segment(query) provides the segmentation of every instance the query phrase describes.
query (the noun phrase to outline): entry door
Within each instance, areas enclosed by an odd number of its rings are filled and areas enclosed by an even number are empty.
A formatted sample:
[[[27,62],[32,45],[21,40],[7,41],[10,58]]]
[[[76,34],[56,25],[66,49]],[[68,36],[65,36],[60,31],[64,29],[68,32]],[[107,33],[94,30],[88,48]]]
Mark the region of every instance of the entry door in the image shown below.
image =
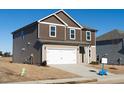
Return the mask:
[[[47,51],[47,55],[46,53],[47,57],[46,55],[47,59],[47,63],[50,64],[76,64],[76,52],[77,54],[76,49],[72,48],[48,48]]]

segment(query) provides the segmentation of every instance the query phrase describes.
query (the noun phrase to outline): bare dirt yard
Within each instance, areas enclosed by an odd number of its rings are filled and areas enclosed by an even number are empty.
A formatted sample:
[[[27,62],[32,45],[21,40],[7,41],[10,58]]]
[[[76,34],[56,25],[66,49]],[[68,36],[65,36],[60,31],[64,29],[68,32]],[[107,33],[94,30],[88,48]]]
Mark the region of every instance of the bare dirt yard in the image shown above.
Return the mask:
[[[80,76],[67,72],[66,72],[62,70],[51,67],[45,67],[33,65],[25,64],[11,63],[12,60],[11,57],[6,58],[2,57],[1,59],[0,57],[0,83],[18,82],[30,81],[41,80],[59,79],[68,78],[80,77]],[[25,68],[26,70],[26,75],[22,77],[21,75],[20,77],[20,75],[22,68]]]
[[[119,74],[124,74],[124,65],[105,65],[105,67],[104,65],[105,69],[112,73]],[[98,69],[102,68],[101,67],[101,65],[90,65],[88,66],[94,67]]]

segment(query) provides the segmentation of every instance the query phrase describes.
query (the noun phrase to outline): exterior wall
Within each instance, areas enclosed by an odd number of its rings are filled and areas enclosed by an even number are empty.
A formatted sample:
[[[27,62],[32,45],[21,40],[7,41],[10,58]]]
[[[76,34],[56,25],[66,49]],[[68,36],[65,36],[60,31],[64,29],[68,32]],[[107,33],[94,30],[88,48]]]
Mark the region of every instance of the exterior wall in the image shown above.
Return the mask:
[[[63,45],[56,45],[48,44],[44,44],[42,48],[42,55],[43,53],[42,57],[42,61],[45,61],[46,59],[46,49],[49,48],[76,48],[77,50],[77,62],[78,64],[82,63],[82,54],[79,53],[79,46],[75,46]]]
[[[45,22],[54,23],[60,24],[64,24],[60,21],[53,15],[53,16],[47,18],[41,21]]]
[[[85,42],[86,42],[86,31],[82,30],[82,41]]]
[[[27,59],[33,54],[34,58],[33,56],[33,64],[38,64],[40,61],[39,57],[40,49],[39,47],[38,49],[36,38],[37,40],[37,24],[33,24],[33,25],[25,27],[14,33],[13,36],[14,37],[13,40],[13,62],[18,63],[22,63]],[[24,39],[22,39],[21,35],[21,31],[24,31]],[[30,43],[30,44],[27,43],[31,42]],[[26,50],[21,50],[24,49]]]
[[[96,46],[86,46],[84,47],[85,51],[84,58],[86,64],[88,64],[92,62],[92,61],[96,61]],[[91,55],[90,57],[89,55],[89,50],[92,52],[90,53]]]
[[[43,40],[51,40],[62,41],[66,40],[67,41],[76,41],[80,42],[82,37],[81,36],[80,34],[83,32],[79,29],[76,29],[76,39],[75,40],[71,40],[70,38],[70,34],[69,31],[70,33],[69,29],[71,28],[67,28],[64,26],[56,26],[56,37],[49,37],[49,26],[51,25],[45,24],[41,24],[40,22],[39,27],[40,31],[39,32],[39,38]]]
[[[95,44],[96,46],[96,35],[95,37],[96,32],[95,31],[91,31],[91,40],[90,44],[94,46]]]
[[[90,62],[95,61],[96,61],[96,46],[92,46],[90,47],[91,53]]]
[[[124,64],[124,52],[123,43],[121,39],[120,42],[119,42],[115,44],[110,44],[106,42],[102,43],[102,45],[99,45],[97,41],[96,45],[97,43],[96,51],[97,49],[97,56],[98,54],[100,59],[106,54],[108,55],[106,56],[108,59],[108,64],[119,64],[118,62],[118,58],[122,58],[121,59],[120,65],[121,64]]]
[[[39,31],[40,29],[39,34],[39,38],[43,40],[54,40],[63,41],[65,38],[64,39],[65,35],[65,27],[63,26],[56,26],[56,37],[49,37],[49,26],[51,25],[45,24],[39,24]]]

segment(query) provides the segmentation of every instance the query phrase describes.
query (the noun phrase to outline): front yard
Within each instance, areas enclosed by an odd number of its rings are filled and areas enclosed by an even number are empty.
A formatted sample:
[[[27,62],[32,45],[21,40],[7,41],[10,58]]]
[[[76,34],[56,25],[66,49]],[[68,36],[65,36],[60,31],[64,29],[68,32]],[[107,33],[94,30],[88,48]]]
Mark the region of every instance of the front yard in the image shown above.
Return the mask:
[[[105,69],[112,73],[119,74],[124,74],[124,65],[105,65],[105,67],[104,65]],[[101,65],[89,65],[89,66],[99,69],[101,68]]]
[[[80,77],[80,76],[67,72],[66,72],[62,70],[51,67],[44,67],[32,65],[24,64],[10,63],[11,59],[12,58],[0,58],[0,83],[15,82],[31,81],[38,80],[43,80],[54,79],[58,79],[69,78]],[[21,77],[20,75],[22,68],[26,68],[26,72],[27,72],[25,76]]]

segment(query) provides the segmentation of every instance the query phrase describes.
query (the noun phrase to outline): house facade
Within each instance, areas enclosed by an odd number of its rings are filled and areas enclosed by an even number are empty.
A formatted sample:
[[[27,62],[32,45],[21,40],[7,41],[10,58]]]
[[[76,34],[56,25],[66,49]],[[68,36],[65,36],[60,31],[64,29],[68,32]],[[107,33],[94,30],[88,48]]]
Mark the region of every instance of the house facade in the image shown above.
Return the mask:
[[[96,41],[97,39],[96,43],[97,49],[96,47],[97,53],[97,59],[99,59],[99,60],[103,57],[107,57],[108,59],[108,64],[114,64],[119,65],[124,64],[124,31],[121,31],[116,29],[114,30],[113,30],[110,32],[104,34],[98,37],[97,37]]]
[[[96,30],[94,29],[84,27],[78,23],[69,15],[63,10],[60,10],[39,20],[21,28],[12,33],[13,35],[13,62],[19,63],[23,63],[28,62],[34,64],[40,64],[45,61],[48,63],[46,64],[72,64],[89,63],[93,61],[96,61],[96,49],[95,36]]]

